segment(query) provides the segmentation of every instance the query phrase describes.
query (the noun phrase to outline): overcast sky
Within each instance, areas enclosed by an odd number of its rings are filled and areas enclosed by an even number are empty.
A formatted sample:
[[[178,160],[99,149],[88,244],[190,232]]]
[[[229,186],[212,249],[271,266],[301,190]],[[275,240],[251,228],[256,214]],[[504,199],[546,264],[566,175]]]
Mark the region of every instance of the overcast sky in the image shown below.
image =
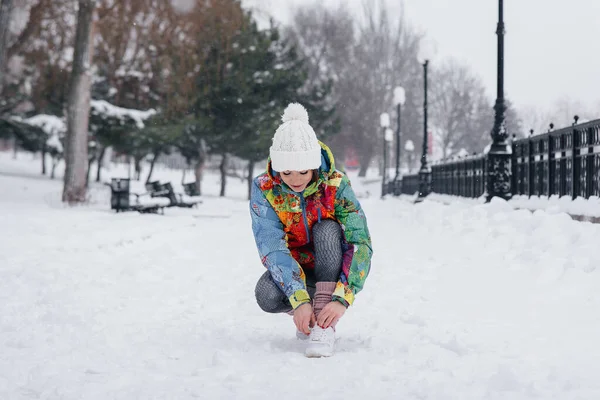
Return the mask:
[[[589,110],[595,110],[596,114],[587,118],[600,118],[600,0],[505,0],[506,41],[505,60],[505,85],[506,93],[518,107],[529,106],[549,108],[559,100],[566,97],[580,102]],[[425,32],[437,45],[439,58],[451,56],[467,63],[483,80],[491,98],[495,99],[496,87],[496,30],[498,6],[498,0],[404,0],[405,13],[409,23]],[[312,0],[242,0],[245,5],[258,7],[271,13],[278,21],[289,22],[292,8],[306,3],[311,4]],[[359,11],[363,0],[344,0],[353,9]],[[337,5],[340,0],[318,0],[329,6]],[[399,9],[400,0],[389,0],[392,9]]]

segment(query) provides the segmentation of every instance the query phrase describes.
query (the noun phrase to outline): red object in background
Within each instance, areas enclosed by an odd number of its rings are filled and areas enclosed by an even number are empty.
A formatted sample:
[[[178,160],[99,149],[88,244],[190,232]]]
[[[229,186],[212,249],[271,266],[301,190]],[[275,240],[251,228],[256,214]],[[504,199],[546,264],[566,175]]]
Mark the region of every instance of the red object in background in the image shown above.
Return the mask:
[[[360,161],[359,163],[358,157],[354,148],[349,148],[346,153],[345,158],[345,166],[346,170],[356,170],[360,168]]]

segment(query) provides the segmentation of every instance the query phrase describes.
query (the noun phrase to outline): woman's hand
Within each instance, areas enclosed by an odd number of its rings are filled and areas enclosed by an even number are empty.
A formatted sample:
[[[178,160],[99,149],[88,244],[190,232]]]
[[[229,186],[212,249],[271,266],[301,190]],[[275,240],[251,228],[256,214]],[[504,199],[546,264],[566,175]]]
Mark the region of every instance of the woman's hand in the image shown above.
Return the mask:
[[[320,327],[325,329],[336,323],[344,314],[347,308],[341,303],[337,301],[330,301],[321,311],[318,318],[317,323]]]
[[[294,310],[294,314],[293,316],[294,322],[298,330],[308,335],[310,334],[310,327],[314,326],[316,319],[314,314],[310,303],[305,303],[300,306]]]

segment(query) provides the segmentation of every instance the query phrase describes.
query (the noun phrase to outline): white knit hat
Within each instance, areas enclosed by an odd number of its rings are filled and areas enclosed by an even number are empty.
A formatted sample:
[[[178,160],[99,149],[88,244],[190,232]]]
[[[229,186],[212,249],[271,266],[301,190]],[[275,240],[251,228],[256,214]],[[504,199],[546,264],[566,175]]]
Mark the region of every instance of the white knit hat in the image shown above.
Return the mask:
[[[273,143],[270,149],[270,153],[272,168],[276,171],[301,171],[315,169],[319,168],[321,164],[321,147],[313,129],[309,124],[309,118],[306,109],[301,105],[297,103],[292,103],[286,108],[282,117],[283,124],[279,126],[273,138]]]

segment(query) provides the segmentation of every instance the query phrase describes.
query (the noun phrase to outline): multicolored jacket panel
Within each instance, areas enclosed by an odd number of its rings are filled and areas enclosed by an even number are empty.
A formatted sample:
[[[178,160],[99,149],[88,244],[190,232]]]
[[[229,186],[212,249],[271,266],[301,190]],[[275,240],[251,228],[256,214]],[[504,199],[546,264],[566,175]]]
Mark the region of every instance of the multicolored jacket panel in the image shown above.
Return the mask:
[[[301,193],[296,193],[285,184],[278,173],[273,171],[269,162],[266,172],[254,179],[251,195],[250,207],[254,236],[263,265],[269,270],[274,281],[279,284],[294,309],[311,300],[307,291],[304,269],[314,269],[314,252],[311,238],[313,225],[323,219],[336,220],[342,227],[344,234],[342,272],[332,298],[348,306],[352,304],[355,296],[362,288],[369,272],[372,253],[371,240],[367,225],[366,218],[346,176],[335,169],[333,155],[327,146],[321,143],[322,151],[322,164],[317,182],[313,182]]]

